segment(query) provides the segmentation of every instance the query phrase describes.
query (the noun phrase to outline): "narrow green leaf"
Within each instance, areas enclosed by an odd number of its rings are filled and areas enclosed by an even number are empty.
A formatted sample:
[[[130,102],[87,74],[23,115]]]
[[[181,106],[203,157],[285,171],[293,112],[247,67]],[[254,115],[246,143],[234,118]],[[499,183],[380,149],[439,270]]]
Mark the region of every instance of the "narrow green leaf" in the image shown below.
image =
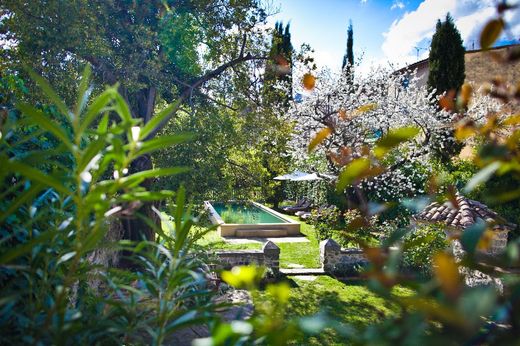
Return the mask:
[[[144,126],[141,130],[139,139],[142,140],[146,139],[163,121],[173,113],[175,113],[179,108],[181,104],[180,100],[177,100],[169,105],[164,109],[152,117],[148,123],[144,125]]]
[[[72,150],[72,143],[70,139],[64,129],[55,124],[54,121],[47,116],[42,111],[31,106],[30,105],[21,103],[16,106],[19,110],[28,116],[32,118],[34,122],[44,129],[51,133],[71,150]]]
[[[131,184],[137,184],[148,178],[153,178],[163,176],[167,176],[174,175],[182,173],[189,171],[189,168],[183,167],[174,167],[170,168],[161,168],[143,171],[124,177],[120,179],[120,185],[127,186]]]
[[[94,119],[102,113],[104,108],[114,99],[114,95],[117,91],[116,92],[113,88],[109,88],[95,98],[87,109],[86,111],[79,129],[79,134],[82,134],[87,129]],[[108,125],[108,118],[107,123]]]
[[[49,83],[45,79],[29,68],[27,68],[27,71],[30,76],[37,84],[42,90],[51,102],[58,107],[59,111],[63,114],[69,119],[71,119],[72,115],[70,111],[66,105],[60,97],[56,93]]]
[[[346,187],[353,183],[359,177],[363,175],[365,171],[370,168],[370,163],[369,159],[365,158],[359,158],[354,160],[344,167],[338,178],[337,187],[337,191],[340,192],[344,191]]]
[[[72,252],[67,253],[63,255],[58,259],[57,264],[58,265],[67,261],[74,257],[76,255],[76,251],[72,251]]]
[[[174,135],[168,136],[163,136],[143,142],[140,148],[137,153],[137,156],[139,156],[165,148],[172,146],[177,144],[187,142],[195,137],[191,134],[178,134]]]
[[[8,209],[0,214],[0,223],[2,223],[7,217],[13,213],[23,204],[28,201],[32,199],[42,190],[43,186],[41,183],[34,184],[28,189],[19,194],[15,200],[10,204]]]
[[[16,172],[17,172],[35,182],[39,182],[46,186],[53,187],[56,191],[61,192],[67,195],[71,194],[71,192],[63,183],[63,182],[50,175],[48,175],[32,167],[20,162],[14,161],[8,161],[4,164],[8,167],[6,168]]]
[[[465,186],[463,191],[467,193],[473,191],[476,187],[482,183],[486,182],[495,172],[497,170],[500,168],[500,162],[494,162],[492,163],[481,170],[472,177]]]
[[[91,161],[96,155],[101,154],[102,150],[106,146],[105,138],[101,138],[91,142],[83,152],[79,161],[77,171],[82,172],[89,165]]]
[[[81,80],[79,85],[75,111],[75,116],[79,118],[81,113],[83,110],[90,96],[92,89],[93,88],[89,88],[89,84],[91,75],[91,68],[89,64],[86,64],[85,68],[84,68]]]
[[[175,192],[167,190],[162,191],[144,191],[131,193],[127,193],[120,196],[117,200],[120,201],[132,201],[136,200],[145,201],[151,201],[162,200],[166,198],[173,197]]]
[[[132,116],[129,108],[127,103],[119,93],[116,93],[115,96],[116,105],[115,110],[116,108],[117,113],[125,123],[131,123],[132,119]]]
[[[42,233],[38,236],[25,243],[15,247],[16,248],[8,249],[5,253],[0,255],[0,265],[7,264],[14,260],[31,252],[36,245],[46,242],[51,239],[55,235],[57,231],[51,230],[53,231],[46,231]]]

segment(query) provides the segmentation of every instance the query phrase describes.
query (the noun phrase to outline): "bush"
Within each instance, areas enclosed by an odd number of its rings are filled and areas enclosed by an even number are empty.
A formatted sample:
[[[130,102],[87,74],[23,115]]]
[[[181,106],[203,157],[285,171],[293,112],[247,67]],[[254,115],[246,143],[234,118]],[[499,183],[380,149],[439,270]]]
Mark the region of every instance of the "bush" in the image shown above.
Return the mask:
[[[434,254],[440,251],[444,251],[449,244],[444,233],[442,226],[438,225],[425,225],[427,226],[422,226],[412,231],[403,238],[403,267],[417,271],[423,274],[430,274],[432,266],[432,261]]]
[[[192,240],[188,234],[193,220],[184,213],[184,190],[178,191],[176,200],[175,221],[171,226],[171,234],[166,234],[145,215],[138,215],[159,234],[158,242],[146,241],[135,243],[121,240],[120,219],[136,211],[138,206],[151,201],[161,202],[173,196],[172,191],[150,191],[141,185],[147,179],[178,173],[180,168],[151,169],[134,173],[129,169],[132,162],[160,147],[180,140],[174,136],[146,140],[152,126],[141,126],[132,116],[116,87],[110,87],[88,103],[90,69],[84,72],[74,110],[70,110],[41,76],[32,76],[51,101],[57,114],[48,114],[45,108],[17,102],[17,111],[12,106],[12,98],[4,103],[7,115],[3,120],[0,141],[1,178],[0,221],[0,285],[2,292],[0,303],[0,336],[10,344],[161,344],[166,336],[187,325],[204,321],[212,318],[212,306],[198,255],[191,251]],[[107,261],[107,257],[116,257],[120,250],[129,251],[138,271],[130,271],[114,268],[116,261]]]
[[[333,237],[334,231],[336,229],[339,227],[340,221],[341,212],[338,208],[334,206],[329,206],[331,207],[316,209],[311,212],[310,222],[314,226],[315,230],[316,237],[321,241]]]

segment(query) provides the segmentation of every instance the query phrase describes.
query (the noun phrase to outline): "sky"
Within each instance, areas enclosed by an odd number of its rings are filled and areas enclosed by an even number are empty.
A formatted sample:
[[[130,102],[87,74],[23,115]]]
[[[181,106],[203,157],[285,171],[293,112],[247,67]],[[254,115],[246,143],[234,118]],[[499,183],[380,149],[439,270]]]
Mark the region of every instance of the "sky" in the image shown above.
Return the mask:
[[[487,20],[495,16],[496,0],[270,0],[272,10],[278,12],[269,18],[268,23],[272,27],[277,20],[290,24],[293,45],[296,49],[303,43],[309,44],[315,51],[314,56],[319,67],[328,67],[335,71],[339,71],[346,46],[348,23],[352,21],[354,36],[354,53],[356,62],[362,57],[358,71],[367,72],[374,65],[385,65],[391,68],[399,68],[427,57],[430,43],[438,19],[443,19],[449,11],[461,35],[467,50],[479,49],[479,34]],[[507,15],[506,20],[509,24],[508,33],[501,37],[499,45],[516,42],[520,44],[520,9],[516,9]]]

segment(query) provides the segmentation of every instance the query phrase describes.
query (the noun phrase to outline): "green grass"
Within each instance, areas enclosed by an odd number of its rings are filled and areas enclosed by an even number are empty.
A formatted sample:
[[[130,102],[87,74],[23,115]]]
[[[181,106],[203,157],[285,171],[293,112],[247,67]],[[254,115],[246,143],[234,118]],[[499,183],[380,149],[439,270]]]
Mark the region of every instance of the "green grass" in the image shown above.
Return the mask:
[[[363,282],[342,282],[328,276],[321,276],[313,281],[306,281],[292,278],[297,286],[291,289],[291,297],[288,308],[288,318],[310,315],[320,312],[325,312],[334,319],[342,323],[348,324],[356,328],[365,327],[379,321],[388,316],[396,316],[399,312],[398,307],[386,300],[378,296],[365,287]],[[297,341],[297,345],[343,345],[347,342],[332,330],[326,330],[317,336]],[[392,293],[397,296],[409,296],[414,292],[397,286]]]
[[[319,242],[315,236],[314,227],[303,222],[301,222],[300,232],[308,238],[310,242],[300,243],[277,243],[281,250],[280,257],[280,264],[281,268],[288,268],[290,264],[297,264],[309,268],[316,268],[320,267],[319,256]],[[234,244],[225,242],[223,238],[219,236],[216,230],[212,230],[202,237],[197,244],[212,250],[242,250],[251,249],[258,250],[262,248],[262,244],[258,243]],[[299,221],[298,217],[287,215],[293,219]]]

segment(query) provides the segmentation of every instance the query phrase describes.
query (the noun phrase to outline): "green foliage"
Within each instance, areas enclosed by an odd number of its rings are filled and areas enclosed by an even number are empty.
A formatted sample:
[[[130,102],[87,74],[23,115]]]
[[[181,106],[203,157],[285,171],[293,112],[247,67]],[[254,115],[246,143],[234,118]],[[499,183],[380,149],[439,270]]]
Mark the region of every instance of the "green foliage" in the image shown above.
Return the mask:
[[[11,99],[7,101],[8,117],[1,127],[0,154],[3,163],[0,213],[0,279],[3,295],[0,301],[0,332],[4,341],[14,344],[106,344],[139,343],[161,344],[167,336],[185,326],[211,319],[212,305],[204,276],[200,272],[200,256],[189,253],[193,242],[189,234],[192,222],[189,212],[184,213],[184,193],[181,189],[177,196],[174,228],[170,237],[155,226],[160,243],[142,241],[136,244],[119,240],[120,217],[131,210],[133,205],[148,201],[162,201],[172,196],[171,191],[150,191],[139,185],[146,179],[175,174],[183,170],[178,167],[147,170],[132,174],[127,172],[130,165],[152,145],[144,139],[138,121],[131,118],[128,108],[115,87],[108,87],[99,97],[89,100],[90,69],[86,68],[83,74],[75,107],[70,109],[43,78],[35,77],[35,81],[55,107],[51,113],[24,103],[17,102],[18,111],[10,108]],[[139,271],[133,272],[113,268],[120,250],[130,251]],[[146,215],[140,215],[147,222],[154,224]]]
[[[316,238],[321,241],[332,237],[335,230],[339,228],[341,219],[341,212],[338,208],[334,206],[329,207],[316,209],[312,211],[311,215],[310,222],[315,228]]]
[[[444,22],[437,21],[436,31],[432,38],[429,57],[429,68],[428,87],[436,90],[436,94],[441,94],[447,91],[452,90],[458,91],[464,82],[465,76],[465,62],[464,57],[465,51],[461,37],[459,32],[454,25],[453,19],[448,13]]]
[[[433,256],[438,252],[444,251],[449,244],[444,233],[442,226],[436,225],[428,225],[419,227],[406,235],[403,239],[403,263],[404,267],[413,271],[425,274],[431,274],[431,270],[433,262]]]

